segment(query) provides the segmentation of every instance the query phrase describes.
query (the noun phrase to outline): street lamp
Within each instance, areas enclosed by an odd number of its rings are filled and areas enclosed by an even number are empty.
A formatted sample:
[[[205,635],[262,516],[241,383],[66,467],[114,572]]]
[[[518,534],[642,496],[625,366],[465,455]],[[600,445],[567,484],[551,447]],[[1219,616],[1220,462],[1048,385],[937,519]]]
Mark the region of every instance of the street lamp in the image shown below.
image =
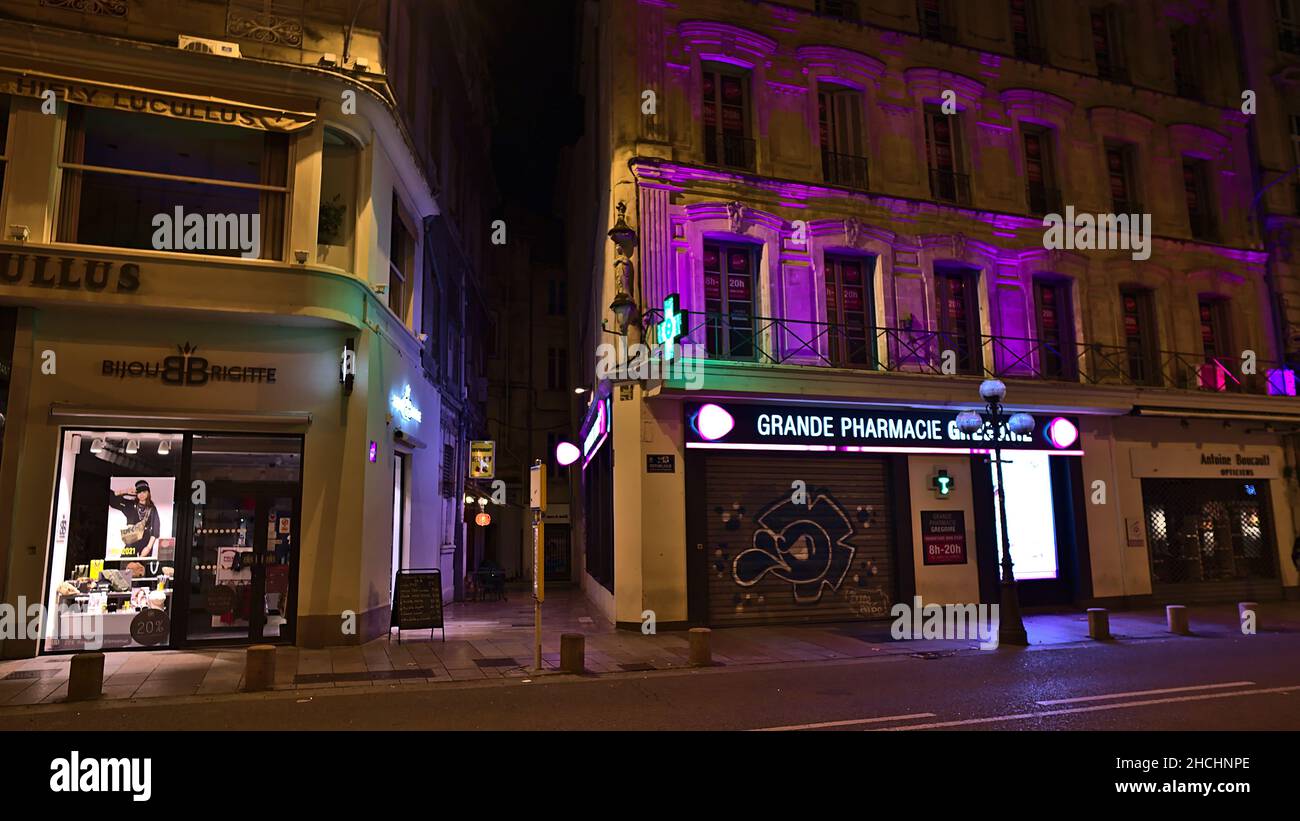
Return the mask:
[[[1008,524],[1005,501],[1005,487],[1002,469],[1001,445],[1005,429],[1019,435],[1031,433],[1036,423],[1032,416],[1023,412],[1012,414],[1008,417],[1002,404],[1006,393],[1006,386],[1000,380],[990,379],[982,383],[979,390],[981,398],[985,401],[988,420],[994,430],[993,451],[997,487],[996,491],[1001,535],[1002,569],[999,621],[999,644],[1028,646],[1028,640],[1021,616],[1017,589],[1010,552]],[[959,413],[956,421],[959,429],[966,434],[974,434],[983,428],[986,420],[976,411],[964,411]]]
[[[639,239],[637,232],[626,222],[626,205],[622,201],[616,204],[617,218],[614,226],[609,230],[608,235],[616,250],[614,262],[616,294],[609,308],[615,315],[618,335],[626,336],[630,326],[639,328],[640,324],[639,307],[633,295],[635,291],[635,272],[631,257],[636,250]],[[629,341],[639,341],[639,334],[637,338]]]

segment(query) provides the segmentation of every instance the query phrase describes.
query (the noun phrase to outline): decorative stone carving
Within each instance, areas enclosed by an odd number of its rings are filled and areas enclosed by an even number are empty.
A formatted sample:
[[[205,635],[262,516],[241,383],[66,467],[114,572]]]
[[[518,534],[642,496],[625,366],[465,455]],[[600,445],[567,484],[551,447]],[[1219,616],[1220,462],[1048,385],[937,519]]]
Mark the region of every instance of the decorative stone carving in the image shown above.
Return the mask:
[[[227,33],[231,36],[271,45],[301,47],[303,39],[302,17],[237,7],[233,2],[228,8],[227,25]]]
[[[127,0],[41,0],[41,5],[46,7],[59,8],[71,11],[121,18],[127,18],[128,6]]]
[[[852,247],[857,247],[861,239],[861,235],[862,223],[855,217],[851,216],[844,219],[844,232],[846,243]]]
[[[730,230],[734,233],[743,233],[747,210],[745,205],[737,200],[727,203],[726,207],[730,226]]]
[[[962,232],[955,232],[951,237],[952,254],[955,259],[964,259],[966,252],[966,238]]]

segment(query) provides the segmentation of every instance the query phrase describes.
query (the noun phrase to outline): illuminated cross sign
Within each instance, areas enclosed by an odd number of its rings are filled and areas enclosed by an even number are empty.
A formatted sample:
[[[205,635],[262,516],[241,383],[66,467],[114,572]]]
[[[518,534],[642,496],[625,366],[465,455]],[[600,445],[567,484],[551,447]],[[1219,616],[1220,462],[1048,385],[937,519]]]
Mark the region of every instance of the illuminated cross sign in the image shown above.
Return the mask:
[[[953,478],[948,474],[946,470],[941,469],[932,477],[931,486],[937,493],[939,497],[947,497],[952,491],[954,484]]]
[[[674,293],[666,297],[663,304],[663,318],[657,327],[657,340],[664,348],[662,359],[667,360],[674,359],[676,344],[683,334],[682,323],[682,316],[679,309],[680,300],[678,294]]]

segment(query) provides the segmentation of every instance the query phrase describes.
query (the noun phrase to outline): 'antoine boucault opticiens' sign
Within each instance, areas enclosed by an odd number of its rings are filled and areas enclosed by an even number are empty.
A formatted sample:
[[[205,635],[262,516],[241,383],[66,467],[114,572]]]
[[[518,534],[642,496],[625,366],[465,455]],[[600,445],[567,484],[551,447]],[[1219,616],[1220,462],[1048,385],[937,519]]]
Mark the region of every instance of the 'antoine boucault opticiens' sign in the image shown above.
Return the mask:
[[[686,410],[688,446],[764,450],[951,450],[990,449],[998,437],[991,424],[970,435],[961,432],[956,423],[957,410],[899,410],[887,408],[849,408],[820,406],[812,403],[801,405],[718,403],[687,403]],[[1041,450],[1077,454],[1077,420],[1069,417],[1042,416],[1031,434],[1018,435],[1004,428],[1000,445],[1006,450]]]
[[[274,384],[276,380],[276,368],[242,365],[220,365],[211,363],[207,358],[196,355],[198,348],[187,343],[177,346],[178,354],[164,357],[159,361],[152,362],[104,359],[102,363],[102,376],[122,378],[156,378],[165,385],[202,386],[210,382]]]

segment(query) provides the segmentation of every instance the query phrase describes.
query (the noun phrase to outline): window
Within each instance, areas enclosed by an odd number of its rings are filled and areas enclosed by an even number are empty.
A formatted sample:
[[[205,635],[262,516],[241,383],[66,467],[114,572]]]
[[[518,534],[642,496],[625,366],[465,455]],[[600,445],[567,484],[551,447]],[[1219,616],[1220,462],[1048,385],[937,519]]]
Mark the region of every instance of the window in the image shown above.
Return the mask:
[[[862,190],[867,189],[867,163],[863,148],[863,121],[861,92],[855,89],[829,85],[820,85],[817,96],[819,133],[822,159],[823,179],[828,182]]]
[[[284,134],[106,109],[70,105],[61,165],[62,177],[57,236],[59,242],[282,260],[288,173],[288,137]],[[202,218],[204,231],[185,231],[185,219],[196,214]]]
[[[944,351],[953,350],[956,356],[957,372],[964,374],[980,374],[982,369],[980,321],[977,290],[978,270],[952,264],[936,266],[935,277],[940,356]]]
[[[1214,241],[1217,233],[1215,229],[1213,213],[1210,204],[1208,162],[1199,158],[1184,157],[1182,163],[1183,182],[1185,199],[1192,236],[1198,239]]]
[[[1300,4],[1295,0],[1276,0],[1276,11],[1278,34],[1278,50],[1300,56]]]
[[[1118,11],[1113,6],[1102,9],[1095,9],[1090,14],[1090,21],[1094,55],[1099,77],[1119,83],[1128,83],[1128,77],[1121,42]]]
[[[409,320],[412,290],[410,286],[414,265],[414,242],[411,229],[407,226],[407,218],[399,198],[395,191],[392,200],[390,223],[388,305],[405,323]]]
[[[1135,147],[1129,144],[1107,143],[1105,147],[1105,156],[1113,213],[1120,214],[1137,214],[1142,212],[1142,206],[1136,197],[1135,174]]]
[[[1185,25],[1171,28],[1171,43],[1173,62],[1173,69],[1176,91],[1179,96],[1201,100],[1202,94],[1198,62],[1195,44],[1195,29]]]
[[[1055,176],[1052,131],[1036,125],[1022,124],[1022,138],[1027,186],[1027,201],[1030,214],[1040,216],[1062,212],[1060,192],[1055,183]]]
[[[0,95],[0,194],[3,193],[5,173],[8,159],[8,137],[10,113],[10,97],[6,95]]]
[[[568,385],[567,368],[568,361],[567,356],[567,349],[562,347],[549,347],[547,359],[547,390],[566,390]]]
[[[552,316],[564,316],[567,312],[567,284],[564,280],[556,279],[550,279],[548,283],[547,305],[548,314]]]
[[[703,67],[702,90],[705,154],[705,161],[711,164],[753,171],[755,166],[755,149],[753,140],[749,139],[750,92],[748,75],[730,67],[706,62]]]
[[[1036,0],[1009,0],[1012,37],[1015,56],[1020,59],[1040,64],[1046,62],[1046,54],[1042,46],[1038,18],[1038,10]]]
[[[441,495],[445,498],[453,498],[456,494],[456,471],[455,446],[444,441],[441,468]]]
[[[726,243],[705,243],[703,268],[706,322],[706,348],[710,356],[724,358],[753,359],[757,352],[754,335],[754,327],[756,251],[751,246]]]
[[[969,176],[960,172],[964,169],[962,148],[960,140],[961,114],[944,115],[937,105],[925,105],[926,146],[932,195],[938,200],[962,204],[970,204]]]
[[[1076,374],[1077,354],[1074,343],[1074,318],[1069,281],[1055,278],[1035,278],[1034,286],[1036,333],[1038,342],[1039,368],[1041,376],[1052,379],[1074,379]]]
[[[1229,303],[1226,298],[1210,295],[1203,295],[1198,298],[1198,318],[1205,363],[1200,369],[1198,384],[1201,388],[1223,391],[1237,388],[1240,384],[1232,369],[1238,355],[1233,349],[1229,323]]]
[[[951,11],[947,0],[918,0],[918,13],[921,36],[925,38],[950,43],[957,43],[956,31],[951,15]]]
[[[322,153],[320,203],[318,215],[317,261],[350,271],[354,269],[355,204],[358,198],[359,148],[348,136],[338,130],[327,127],[324,131]]]
[[[831,17],[856,22],[860,20],[857,0],[816,0],[815,11],[816,15]]]
[[[1122,318],[1127,367],[1127,378],[1131,383],[1145,385],[1159,385],[1161,381],[1158,365],[1158,352],[1153,301],[1151,292],[1146,289],[1121,289]]]
[[[874,303],[871,280],[872,260],[855,257],[839,257],[827,256],[825,262],[827,319],[830,326],[829,331],[830,362],[840,366],[875,366],[875,350]]]

